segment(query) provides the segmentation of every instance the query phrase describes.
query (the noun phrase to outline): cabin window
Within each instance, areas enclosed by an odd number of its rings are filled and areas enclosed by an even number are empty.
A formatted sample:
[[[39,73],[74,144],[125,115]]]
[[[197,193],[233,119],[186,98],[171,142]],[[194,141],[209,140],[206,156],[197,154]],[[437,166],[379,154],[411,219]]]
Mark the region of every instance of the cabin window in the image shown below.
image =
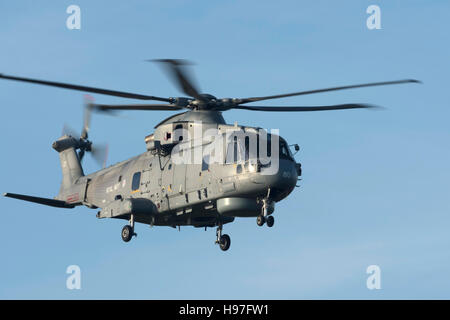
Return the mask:
[[[233,163],[234,153],[234,142],[229,142],[226,149],[226,161],[224,161],[228,164]]]
[[[232,141],[228,143],[227,149],[226,162],[227,164],[240,162],[244,160],[244,152],[242,143],[239,142],[236,135]]]
[[[243,160],[247,161],[249,160],[250,144],[250,139],[247,135],[245,138],[245,159]]]
[[[228,144],[227,155],[227,163],[235,162],[234,163],[246,162],[252,159],[257,159],[258,155],[258,149],[259,135],[251,132],[245,134],[242,138],[234,137],[233,141]]]
[[[234,137],[233,150],[233,163],[237,163],[238,159],[238,146],[237,137]]]
[[[135,191],[139,189],[140,185],[141,176],[141,172],[135,172],[132,179],[132,191]]]
[[[183,125],[181,124],[179,124],[175,126],[175,129],[174,134],[178,141],[183,141]]]
[[[210,155],[205,155],[202,160],[202,171],[205,171],[209,169],[209,167]]]
[[[260,140],[260,136],[258,133],[257,138],[257,152],[258,158],[262,158],[271,157],[271,144],[272,136],[271,134],[267,134],[267,136],[261,138]],[[265,151],[264,153],[264,148],[262,148],[262,145],[265,144]]]

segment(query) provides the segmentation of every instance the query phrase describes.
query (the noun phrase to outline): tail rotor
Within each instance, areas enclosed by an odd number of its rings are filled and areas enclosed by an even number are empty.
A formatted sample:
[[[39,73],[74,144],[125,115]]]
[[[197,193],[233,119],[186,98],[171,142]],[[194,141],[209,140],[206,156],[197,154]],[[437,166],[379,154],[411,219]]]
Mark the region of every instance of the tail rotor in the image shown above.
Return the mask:
[[[84,106],[83,125],[82,129],[81,134],[77,134],[71,127],[65,124],[63,128],[63,135],[67,135],[72,137],[78,141],[78,157],[81,163],[87,151],[91,154],[94,160],[103,168],[106,166],[107,157],[108,153],[108,144],[100,144],[94,143],[88,139],[91,121],[91,116],[94,104],[94,98],[89,95],[84,95]]]

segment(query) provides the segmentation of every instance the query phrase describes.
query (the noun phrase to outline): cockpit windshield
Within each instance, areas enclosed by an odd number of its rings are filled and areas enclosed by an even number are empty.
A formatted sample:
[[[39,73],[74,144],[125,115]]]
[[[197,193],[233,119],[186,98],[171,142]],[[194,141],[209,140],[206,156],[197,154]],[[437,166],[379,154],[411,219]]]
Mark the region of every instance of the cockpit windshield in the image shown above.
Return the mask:
[[[279,152],[280,158],[283,158],[291,160],[293,159],[293,156],[289,147],[286,142],[281,138],[280,137]]]
[[[259,135],[255,134],[254,136],[246,136],[242,138],[232,137],[227,146],[226,155],[226,163],[236,163],[259,159],[262,157],[272,157],[272,139],[275,138],[279,139],[278,152],[280,159],[284,159],[293,160],[293,156],[288,145],[284,139],[276,135],[268,134],[266,139],[265,137],[260,139]],[[267,144],[265,148],[260,144],[265,142]]]

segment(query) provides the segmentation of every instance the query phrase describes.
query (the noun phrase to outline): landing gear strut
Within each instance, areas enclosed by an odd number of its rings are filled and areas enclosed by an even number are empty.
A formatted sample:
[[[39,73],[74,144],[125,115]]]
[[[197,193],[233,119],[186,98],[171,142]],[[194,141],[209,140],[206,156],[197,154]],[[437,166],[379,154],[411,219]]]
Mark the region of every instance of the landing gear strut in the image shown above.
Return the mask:
[[[225,234],[222,235],[222,231],[223,225],[221,221],[220,223],[219,221],[218,226],[216,233],[216,244],[219,244],[221,250],[223,251],[227,251],[229,248],[231,244],[231,240],[229,235]]]
[[[266,222],[268,227],[272,227],[273,226],[275,221],[274,217],[270,215],[273,211],[274,207],[273,206],[273,202],[270,201],[269,197],[270,193],[270,189],[269,188],[268,193],[266,198],[262,199],[263,204],[262,207],[262,212],[257,218],[257,225],[259,226],[263,226]],[[270,208],[270,213],[269,211]]]
[[[134,216],[135,215],[131,214],[129,222],[130,224],[124,226],[121,233],[122,239],[125,242],[129,242],[133,236],[137,236],[137,235],[134,231]]]

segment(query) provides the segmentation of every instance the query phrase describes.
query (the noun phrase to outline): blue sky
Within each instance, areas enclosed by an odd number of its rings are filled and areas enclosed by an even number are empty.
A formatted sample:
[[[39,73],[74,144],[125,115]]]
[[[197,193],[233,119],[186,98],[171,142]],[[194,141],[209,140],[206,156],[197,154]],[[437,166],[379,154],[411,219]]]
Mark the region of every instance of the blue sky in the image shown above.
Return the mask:
[[[154,58],[185,58],[195,62],[195,75],[203,91],[222,97],[241,97],[265,95],[364,82],[414,78],[422,80],[424,84],[371,88],[291,98],[273,102],[279,105],[321,105],[354,102],[385,106],[381,111],[356,110],[294,114],[230,111],[223,114],[228,122],[277,129],[287,141],[302,146],[297,158],[303,164],[303,184],[276,207],[274,229],[256,227],[255,219],[238,219],[224,228],[232,238],[232,248],[224,254],[214,245],[215,231],[185,227],[179,232],[171,228],[137,226],[138,237],[125,245],[119,236],[124,221],[98,220],[93,210],[82,207],[67,211],[1,197],[2,231],[0,235],[0,298],[87,299],[113,298],[186,299],[253,299],[346,298],[369,299],[450,298],[449,212],[450,148],[448,75],[450,50],[448,21],[449,1],[127,1],[113,4],[108,1],[6,1],[0,3],[0,72],[162,96],[176,96],[180,94],[158,67],[143,60]],[[0,191],[52,197],[58,192],[61,175],[57,154],[50,144],[59,137],[64,123],[81,128],[83,93],[13,82],[0,81],[2,155]],[[109,165],[145,151],[144,136],[152,132],[153,126],[172,112],[125,112],[121,118],[94,115],[90,137],[96,142],[109,142]],[[81,267],[82,290],[66,290],[66,267],[75,264]],[[381,30],[366,29],[366,8],[373,3],[381,6]],[[66,8],[73,3],[81,7],[81,30],[66,29]],[[373,264],[381,266],[381,290],[366,289],[366,267]],[[96,95],[97,103],[123,103],[136,101]],[[84,164],[86,173],[98,168],[89,158]]]

